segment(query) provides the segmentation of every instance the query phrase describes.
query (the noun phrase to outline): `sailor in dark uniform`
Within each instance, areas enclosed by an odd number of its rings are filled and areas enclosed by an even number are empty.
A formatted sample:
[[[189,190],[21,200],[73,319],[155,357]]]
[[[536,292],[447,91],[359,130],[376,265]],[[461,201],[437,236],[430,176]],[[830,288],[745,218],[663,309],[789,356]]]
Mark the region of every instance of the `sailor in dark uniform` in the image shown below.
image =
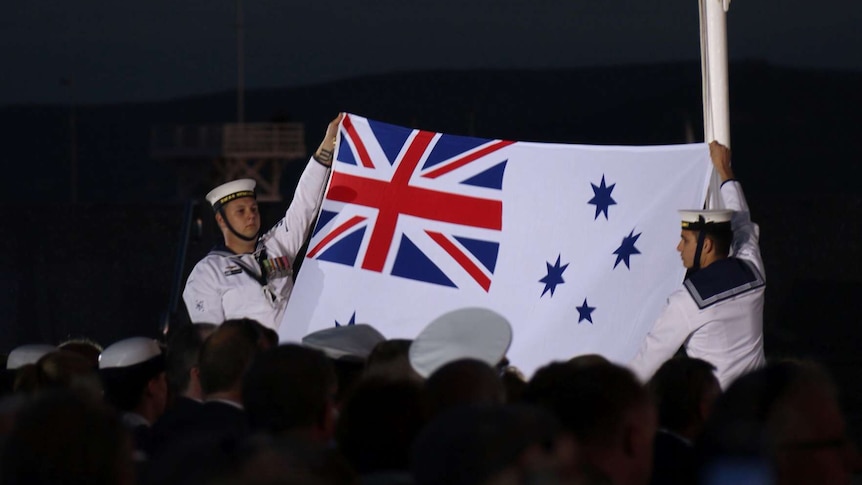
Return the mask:
[[[671,294],[663,312],[649,332],[640,350],[630,365],[642,380],[647,381],[664,361],[671,358],[682,345],[690,357],[702,359],[714,365],[722,388],[726,388],[736,377],[763,366],[765,362],[762,331],[765,279],[759,245],[759,227],[751,221],[748,207],[739,182],[734,179],[730,163],[730,150],[717,142],[711,142],[710,155],[722,182],[720,193],[726,210],[708,210],[680,211],[682,218],[681,240],[677,248],[688,271],[682,287]]]

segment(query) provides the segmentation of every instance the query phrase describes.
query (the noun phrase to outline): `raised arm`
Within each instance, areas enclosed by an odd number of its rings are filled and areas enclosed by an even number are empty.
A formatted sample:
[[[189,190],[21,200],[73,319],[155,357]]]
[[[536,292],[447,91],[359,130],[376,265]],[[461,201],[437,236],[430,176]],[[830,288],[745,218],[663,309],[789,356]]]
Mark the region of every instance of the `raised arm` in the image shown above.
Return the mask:
[[[716,141],[712,141],[709,145],[710,156],[714,167],[719,175],[722,183],[734,179],[734,176],[731,164],[731,156],[730,149]]]
[[[344,115],[343,113],[339,113],[329,124],[324,137],[313,156],[314,160],[327,167],[331,167],[334,155],[335,144],[337,140],[338,127]]]
[[[761,275],[765,277],[759,246],[759,226],[752,222],[748,205],[740,183],[735,179],[731,164],[731,158],[730,149],[713,140],[709,146],[711,158],[714,166],[722,181],[721,190],[721,196],[726,208],[734,211],[731,223],[734,234],[731,251],[731,256],[750,261],[757,267]]]
[[[337,133],[343,114],[339,114],[329,124],[323,139],[305,169],[300,179],[292,200],[285,214],[284,218],[263,237],[264,242],[273,255],[288,256],[292,263],[309,234],[312,225],[321,205],[334,154]]]

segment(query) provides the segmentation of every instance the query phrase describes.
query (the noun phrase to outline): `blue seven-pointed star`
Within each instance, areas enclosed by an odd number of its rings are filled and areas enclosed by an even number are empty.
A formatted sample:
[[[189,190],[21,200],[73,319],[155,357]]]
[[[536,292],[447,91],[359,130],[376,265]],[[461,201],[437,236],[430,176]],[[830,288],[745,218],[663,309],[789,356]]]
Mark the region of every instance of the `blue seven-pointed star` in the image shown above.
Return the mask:
[[[593,321],[591,317],[591,313],[595,310],[596,307],[592,307],[588,306],[586,297],[582,305],[576,308],[579,314],[578,324],[584,320],[586,320],[593,324]]]
[[[616,184],[611,184],[610,186],[606,186],[605,178],[603,174],[599,187],[591,183],[594,196],[588,203],[596,206],[594,220],[597,219],[599,214],[603,213],[607,221],[608,218],[608,209],[610,205],[616,205],[615,200],[610,196]]]
[[[343,325],[350,326],[355,325],[355,322],[356,312],[354,311],[348,323]],[[336,320],[335,325],[337,327],[339,327],[344,326],[337,321]]]
[[[562,276],[563,272],[565,271],[569,264],[567,264],[560,266],[561,259],[559,254],[556,262],[553,266],[548,262],[546,262],[547,270],[547,275],[538,281],[545,284],[544,289],[540,297],[545,295],[549,290],[552,298],[553,297],[556,286],[565,282]]]
[[[615,269],[621,261],[625,263],[626,267],[630,270],[630,256],[634,254],[641,254],[639,250],[634,245],[642,233],[633,236],[633,229],[629,236],[625,236],[619,248],[612,253],[617,255],[617,257],[614,266]]]

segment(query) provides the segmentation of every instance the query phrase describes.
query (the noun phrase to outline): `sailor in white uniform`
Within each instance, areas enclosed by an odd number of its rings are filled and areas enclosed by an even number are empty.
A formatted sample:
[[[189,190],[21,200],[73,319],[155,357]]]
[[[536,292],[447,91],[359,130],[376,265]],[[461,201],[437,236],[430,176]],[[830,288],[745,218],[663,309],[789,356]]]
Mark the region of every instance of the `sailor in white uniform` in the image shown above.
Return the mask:
[[[765,364],[762,329],[765,280],[759,245],[759,227],[751,221],[749,210],[739,182],[735,180],[731,169],[729,149],[713,141],[710,145],[710,155],[722,182],[720,193],[727,210],[710,210],[680,211],[682,218],[681,240],[677,248],[688,271],[682,287],[670,295],[664,311],[655,323],[630,366],[643,381],[648,380],[665,360],[671,358],[682,345],[688,356],[705,360],[716,367],[716,376],[724,389],[736,378]]]
[[[216,221],[224,237],[224,245],[216,247],[195,266],[188,279],[183,293],[183,297],[192,322],[220,324],[228,319],[251,318],[273,329],[278,328],[293,286],[293,264],[300,249],[305,242],[322,201],[332,161],[338,125],[343,115],[339,114],[329,125],[324,139],[303,172],[293,199],[282,220],[266,233],[260,236],[261,223],[254,191],[256,182],[251,179],[240,179],[216,187],[206,197],[214,209]]]

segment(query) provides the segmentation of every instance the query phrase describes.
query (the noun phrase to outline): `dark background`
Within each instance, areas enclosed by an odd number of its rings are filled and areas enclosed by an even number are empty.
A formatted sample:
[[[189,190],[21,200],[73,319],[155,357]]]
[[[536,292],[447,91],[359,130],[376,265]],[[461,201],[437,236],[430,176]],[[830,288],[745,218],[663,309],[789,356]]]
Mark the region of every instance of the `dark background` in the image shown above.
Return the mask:
[[[161,125],[232,122],[233,92],[161,102],[75,107],[76,144],[70,145],[70,106],[16,105],[0,108],[7,176],[2,178],[0,202],[7,217],[0,244],[0,282],[3,288],[1,351],[24,342],[90,335],[105,343],[131,334],[156,331],[170,299],[187,202],[206,193],[210,161],[196,161],[202,180],[194,194],[178,193],[177,173],[188,169],[175,162],[150,156],[150,129]],[[858,113],[862,107],[862,73],[802,70],[749,62],[731,66],[731,133],[737,177],[743,181],[756,221],[761,224],[769,285],[766,315],[771,353],[812,349],[853,347],[848,335],[855,327],[853,289],[860,287],[860,215],[862,195]],[[290,119],[306,123],[306,147],[316,147],[329,119],[342,110],[392,123],[457,134],[536,141],[631,145],[685,143],[687,132],[702,133],[699,65],[693,62],[656,65],[543,71],[515,70],[422,72],[375,76],[299,88],[260,90],[248,92],[248,120]],[[184,273],[212,245],[211,217],[205,206],[203,241],[191,245]],[[78,204],[68,205],[70,151],[74,148],[79,169]],[[287,164],[282,184],[286,202],[289,198],[305,160]],[[267,204],[264,222],[274,223],[287,202]]]
[[[170,298],[194,263],[211,247],[214,235],[208,207],[203,206],[203,239],[190,244],[186,261],[176,263],[188,200],[204,195],[206,182],[191,195],[177,192],[178,164],[150,157],[150,129],[164,124],[231,123],[235,115],[234,91],[148,103],[92,104],[13,104],[0,108],[4,171],[0,188],[0,209],[4,213],[0,252],[0,352],[21,344],[87,336],[105,345],[130,335],[158,335],[167,315],[180,322],[183,313],[171,315]],[[731,135],[736,173],[746,189],[754,220],[760,224],[768,284],[765,314],[766,351],[769,357],[813,357],[830,367],[842,387],[845,406],[858,434],[862,396],[858,300],[862,294],[862,225],[862,151],[859,147],[862,72],[781,67],[764,62],[740,62],[731,64]],[[292,88],[250,90],[247,94],[247,121],[290,120],[305,122],[307,147],[316,147],[328,121],[340,110],[392,123],[431,130],[493,138],[576,143],[642,145],[686,142],[686,133],[702,134],[699,62],[680,62],[616,67],[543,70],[422,71],[370,76]],[[69,166],[73,147],[79,169],[78,204],[69,204]],[[304,161],[287,165],[282,187],[288,201]],[[276,222],[287,202],[264,204],[264,224]],[[74,115],[76,126],[74,144],[69,122]],[[203,181],[209,164],[198,163]]]
[[[80,104],[158,101],[234,89],[237,84],[237,4],[241,5],[245,86],[251,89],[304,86],[371,75],[429,70],[522,69],[560,69],[699,60],[698,0],[467,0],[325,0],[303,1],[263,0],[152,0],[135,2],[108,0],[36,0],[7,3],[0,18],[0,103],[71,103]],[[851,0],[733,0],[727,18],[728,55],[731,60],[762,59],[778,66],[862,71],[862,2]],[[557,105],[563,109],[578,110],[577,106]]]

